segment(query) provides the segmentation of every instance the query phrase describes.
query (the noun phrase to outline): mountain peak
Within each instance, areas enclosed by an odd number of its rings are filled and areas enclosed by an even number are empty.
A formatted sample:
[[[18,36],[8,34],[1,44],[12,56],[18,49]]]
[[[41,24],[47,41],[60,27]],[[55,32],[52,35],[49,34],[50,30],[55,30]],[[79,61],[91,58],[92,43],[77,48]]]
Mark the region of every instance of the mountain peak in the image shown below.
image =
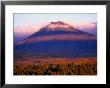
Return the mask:
[[[73,29],[75,28],[70,25],[64,22],[60,21],[55,21],[57,22],[49,22],[51,23],[47,25],[47,29],[49,29],[49,31],[58,30],[62,30],[68,31],[72,30],[70,31],[75,30]]]

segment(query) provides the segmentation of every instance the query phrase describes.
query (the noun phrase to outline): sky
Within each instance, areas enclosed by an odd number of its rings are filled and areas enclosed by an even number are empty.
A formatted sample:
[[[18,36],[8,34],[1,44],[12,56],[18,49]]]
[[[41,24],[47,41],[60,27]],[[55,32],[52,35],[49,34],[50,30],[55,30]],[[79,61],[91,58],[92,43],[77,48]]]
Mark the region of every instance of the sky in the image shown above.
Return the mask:
[[[20,15],[20,13],[16,13],[15,15],[14,13],[14,28],[20,26],[24,25],[28,25],[29,23],[29,25],[42,23],[46,22],[59,21],[64,21],[76,23],[87,22],[97,22],[97,14],[93,13],[94,14],[89,13],[91,14],[63,14],[65,13],[61,14],[56,14],[58,13],[54,14],[41,14],[40,13],[38,14],[39,13],[35,14],[28,13],[30,14],[24,13],[26,14],[21,13]]]
[[[82,31],[88,32],[95,35],[97,34],[97,14],[93,13],[86,14],[82,13],[84,14],[79,13],[81,14],[57,14],[58,13],[52,14],[42,14],[38,13],[40,14],[36,13],[38,14],[34,13],[35,14],[29,13],[15,13],[14,16],[14,36],[15,40],[20,40],[24,39],[28,36],[29,36],[34,33],[40,30],[40,28],[44,27],[51,22],[59,21],[63,21],[63,22],[67,23],[75,28],[76,28]]]

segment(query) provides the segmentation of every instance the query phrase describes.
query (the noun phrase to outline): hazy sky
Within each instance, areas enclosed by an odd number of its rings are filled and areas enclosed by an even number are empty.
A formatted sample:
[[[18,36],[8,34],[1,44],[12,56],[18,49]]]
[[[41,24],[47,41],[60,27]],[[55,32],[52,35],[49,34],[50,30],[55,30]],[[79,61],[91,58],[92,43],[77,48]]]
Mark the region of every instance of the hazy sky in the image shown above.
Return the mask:
[[[22,14],[14,14],[14,28],[19,26],[31,24],[36,24],[45,22],[60,21],[65,21],[77,23],[82,22],[97,22],[97,14],[93,13],[95,14],[29,14],[31,13],[27,14],[28,13],[24,14],[20,13]]]

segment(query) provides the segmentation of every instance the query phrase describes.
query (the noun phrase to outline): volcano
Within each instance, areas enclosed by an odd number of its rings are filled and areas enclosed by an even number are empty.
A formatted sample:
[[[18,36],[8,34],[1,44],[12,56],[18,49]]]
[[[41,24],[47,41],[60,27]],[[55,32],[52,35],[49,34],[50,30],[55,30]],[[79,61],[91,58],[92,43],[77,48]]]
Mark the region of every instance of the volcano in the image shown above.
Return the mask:
[[[89,33],[76,29],[72,26],[68,24],[61,21],[56,21],[58,22],[50,22],[47,26],[43,27],[37,32],[36,32],[23,40],[19,42],[14,45],[14,54],[15,58],[22,58],[37,57],[81,57],[96,56],[97,48],[97,41],[96,36],[93,35]]]

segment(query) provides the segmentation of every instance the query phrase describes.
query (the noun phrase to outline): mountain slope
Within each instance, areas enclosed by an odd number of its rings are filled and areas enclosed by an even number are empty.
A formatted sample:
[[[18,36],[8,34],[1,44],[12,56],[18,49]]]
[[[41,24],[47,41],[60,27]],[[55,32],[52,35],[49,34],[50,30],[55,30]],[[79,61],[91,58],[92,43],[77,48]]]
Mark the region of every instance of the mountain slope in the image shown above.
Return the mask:
[[[15,55],[14,53],[15,58],[26,58],[26,59],[31,57],[85,57],[96,56],[97,48],[97,42],[96,37],[91,34],[90,34],[86,32],[81,31],[77,29],[76,29],[68,24],[67,24],[63,22],[60,21],[56,22],[52,22],[45,27],[41,28],[40,31],[36,32],[28,37],[22,41],[17,43],[14,47]]]

